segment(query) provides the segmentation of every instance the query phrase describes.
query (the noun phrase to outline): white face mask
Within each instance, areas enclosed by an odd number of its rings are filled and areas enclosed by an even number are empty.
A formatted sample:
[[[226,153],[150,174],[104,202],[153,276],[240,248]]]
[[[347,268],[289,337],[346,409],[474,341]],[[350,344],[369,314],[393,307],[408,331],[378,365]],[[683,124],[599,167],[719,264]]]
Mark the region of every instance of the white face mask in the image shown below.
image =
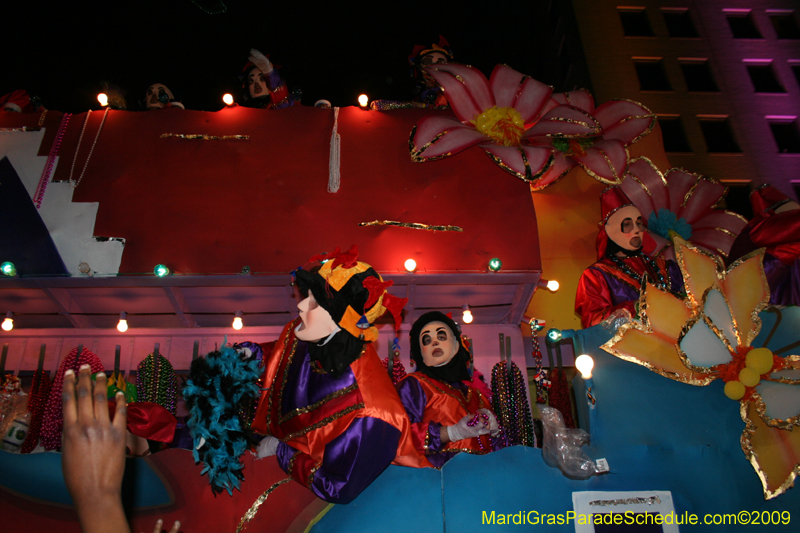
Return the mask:
[[[174,99],[174,96],[170,90],[163,84],[156,83],[149,87],[146,94],[146,107],[148,110],[155,109],[161,109],[168,103]],[[158,99],[161,94],[165,94],[167,97],[167,102],[161,101],[165,98]]]
[[[609,218],[605,226],[605,230],[610,240],[623,249],[632,251],[641,248],[645,229],[641,214],[638,208],[634,206],[625,206],[613,213]]]
[[[327,311],[317,303],[312,294],[310,292],[308,297],[301,301],[298,305],[302,322],[295,330],[296,337],[300,340],[307,341],[318,341],[322,339],[326,339],[338,330],[338,326]]]
[[[264,73],[259,68],[252,68],[247,77],[248,90],[251,98],[256,98],[269,95]]]
[[[446,324],[440,321],[434,321],[425,325],[422,329],[419,339],[421,353],[423,361],[428,367],[438,367],[449,363],[457,353],[459,348],[459,344],[457,338]]]

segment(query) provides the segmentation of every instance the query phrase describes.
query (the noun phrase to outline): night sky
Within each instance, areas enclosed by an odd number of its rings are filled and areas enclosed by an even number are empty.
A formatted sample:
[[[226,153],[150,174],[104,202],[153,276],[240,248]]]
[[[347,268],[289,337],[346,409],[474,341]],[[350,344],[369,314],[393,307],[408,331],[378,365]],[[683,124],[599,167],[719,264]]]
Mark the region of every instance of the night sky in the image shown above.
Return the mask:
[[[170,87],[189,109],[219,110],[223,93],[231,92],[238,98],[241,91],[238,77],[252,46],[271,56],[291,89],[302,88],[305,106],[323,97],[337,106],[353,105],[362,91],[372,98],[407,99],[412,88],[406,59],[415,44],[431,44],[441,32],[450,42],[456,61],[471,64],[489,75],[494,65],[501,62],[552,85],[542,73],[541,45],[547,38],[541,18],[536,16],[550,3],[546,0],[477,2],[427,3],[330,2],[315,11],[310,4],[224,0],[227,11],[219,14],[206,13],[222,6],[220,0],[166,0],[146,2],[91,2],[91,9],[80,2],[65,2],[37,7],[37,2],[19,2],[3,8],[4,36],[4,73],[0,80],[0,95],[21,87],[40,97],[46,108],[75,113],[98,107],[96,96],[106,82],[125,90],[128,109],[137,111],[147,86],[158,81]]]

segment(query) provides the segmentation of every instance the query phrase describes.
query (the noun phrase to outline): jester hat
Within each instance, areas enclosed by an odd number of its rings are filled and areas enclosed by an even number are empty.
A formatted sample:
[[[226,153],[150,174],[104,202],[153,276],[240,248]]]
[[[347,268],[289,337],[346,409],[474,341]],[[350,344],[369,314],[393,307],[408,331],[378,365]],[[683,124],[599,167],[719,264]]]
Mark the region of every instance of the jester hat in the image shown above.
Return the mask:
[[[322,262],[321,267],[315,272],[300,268],[294,272],[299,287],[303,292],[310,291],[319,305],[327,311],[338,326],[358,340],[372,342],[378,339],[378,331],[374,324],[388,310],[393,316],[396,330],[399,330],[402,321],[401,312],[408,300],[404,298],[398,298],[387,292],[388,288],[393,285],[392,281],[384,281],[378,273],[368,264],[359,261],[357,248],[354,244],[348,252],[343,252],[337,247],[334,252],[318,255],[309,259],[309,263]]]

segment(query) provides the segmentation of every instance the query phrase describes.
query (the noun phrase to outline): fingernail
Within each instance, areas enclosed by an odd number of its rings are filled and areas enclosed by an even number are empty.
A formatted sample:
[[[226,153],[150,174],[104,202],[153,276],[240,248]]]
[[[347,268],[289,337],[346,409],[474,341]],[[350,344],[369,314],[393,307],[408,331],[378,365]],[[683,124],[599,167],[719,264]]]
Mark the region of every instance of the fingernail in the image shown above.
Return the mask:
[[[64,374],[65,378],[67,376],[72,376],[74,375],[74,371],[71,369],[67,369]]]
[[[120,390],[121,391],[117,391],[115,395],[116,397],[123,396],[124,398],[124,392]]]
[[[79,371],[88,370],[90,370],[90,365],[86,364],[84,364],[80,366]]]
[[[106,376],[107,375],[103,372],[100,372],[96,374],[97,379],[98,378],[105,378]]]

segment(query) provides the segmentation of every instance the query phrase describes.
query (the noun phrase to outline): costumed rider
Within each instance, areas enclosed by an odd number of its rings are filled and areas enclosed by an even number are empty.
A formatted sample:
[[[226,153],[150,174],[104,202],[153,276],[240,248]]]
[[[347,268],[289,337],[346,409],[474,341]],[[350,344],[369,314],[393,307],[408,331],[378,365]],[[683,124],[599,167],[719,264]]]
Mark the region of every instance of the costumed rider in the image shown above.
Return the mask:
[[[171,90],[165,85],[161,83],[155,83],[148,87],[145,97],[145,107],[147,111],[172,108],[185,109],[184,105],[176,98]]]
[[[488,398],[476,387],[469,372],[470,355],[461,338],[459,328],[451,318],[437,310],[423,314],[413,325],[410,332],[411,353],[417,371],[406,376],[396,387],[411,422],[411,437],[418,452],[426,458],[424,466],[439,468],[459,452],[485,454],[504,446],[504,439]]]
[[[285,327],[270,355],[265,357],[264,391],[251,427],[256,433],[267,435],[258,446],[257,457],[277,456],[279,466],[296,481],[309,488],[321,499],[334,503],[347,503],[353,500],[397,457],[401,464],[418,467],[421,461],[409,439],[409,423],[395,389],[373,346],[379,334],[374,324],[387,310],[395,317],[395,327],[399,328],[401,311],[407,300],[394,297],[386,291],[389,286],[371,266],[359,261],[355,245],[348,253],[335,252],[310,258],[310,262],[324,261],[321,267],[295,270],[296,282],[305,297],[299,304],[300,316]]]
[[[268,57],[255,49],[251,49],[248,63],[244,67],[240,76],[243,82],[243,107],[269,109],[273,108],[278,109],[293,106],[296,102],[295,96],[289,93],[287,85],[280,75],[277,68],[269,61]]]
[[[753,190],[750,195],[750,200],[753,211],[753,218],[741,232],[731,248],[728,260],[729,264],[743,256],[759,248],[765,248],[763,264],[770,291],[770,304],[786,306],[791,305],[800,305],[800,205],[774,187],[765,184]]]
[[[411,74],[414,79],[414,96],[412,101],[374,100],[370,105],[371,109],[382,111],[415,107],[443,109],[448,108],[449,104],[442,89],[424,68],[428,66],[446,64],[453,61],[453,54],[448,42],[443,36],[439,35],[439,42],[428,45],[416,45],[408,59],[411,69]]]
[[[575,311],[581,317],[582,327],[588,328],[610,318],[632,318],[638,315],[636,307],[644,279],[661,290],[668,291],[680,297],[684,291],[683,280],[678,266],[675,262],[666,260],[661,253],[655,259],[645,252],[655,248],[655,242],[649,235],[640,212],[619,187],[615,186],[605,190],[600,197],[602,218],[596,244],[598,261],[584,271],[579,281],[575,303]]]
[[[3,95],[0,99],[0,110],[6,112],[33,113],[47,110],[41,103],[38,97],[29,95],[27,91],[19,89]]]

